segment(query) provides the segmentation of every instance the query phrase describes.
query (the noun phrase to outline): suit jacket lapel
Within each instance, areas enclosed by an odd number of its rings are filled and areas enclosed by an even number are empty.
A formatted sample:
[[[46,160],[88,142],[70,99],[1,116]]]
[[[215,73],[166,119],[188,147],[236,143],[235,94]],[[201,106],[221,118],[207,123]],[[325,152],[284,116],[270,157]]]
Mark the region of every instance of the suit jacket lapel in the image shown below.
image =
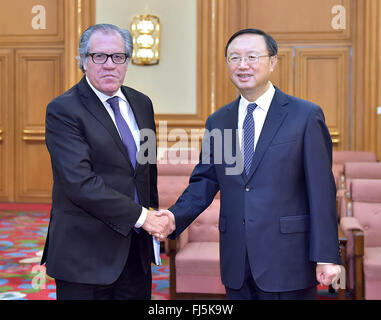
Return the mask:
[[[227,109],[227,114],[225,118],[226,120],[224,128],[230,130],[231,134],[231,137],[229,137],[231,140],[224,143],[224,148],[231,144],[231,150],[227,150],[223,149],[224,153],[222,156],[225,159],[226,167],[231,167],[237,169],[237,174],[232,175],[238,175],[242,178],[244,177],[239,173],[243,172],[239,169],[243,169],[243,160],[240,149],[238,137],[238,112],[239,106],[240,96],[234,101],[233,101]],[[225,158],[231,155],[233,160],[234,158],[235,160],[234,164],[226,163],[228,159]],[[221,132],[226,140],[225,132]]]
[[[246,182],[250,179],[256,170],[260,162],[271,143],[274,137],[281,125],[283,121],[287,114],[287,112],[284,107],[288,102],[287,97],[276,87],[276,91],[272,101],[261,132],[255,151],[254,156],[249,174],[247,176],[244,174]]]
[[[136,97],[129,91],[128,91],[126,87],[122,86],[121,88],[122,92],[126,98],[132,110],[137,124],[140,130],[141,129],[145,127],[146,127],[144,121],[145,117],[144,116],[143,109],[138,107],[139,103],[136,101]]]
[[[121,90],[125,96],[129,103],[134,115],[136,123],[137,123],[139,130],[152,128],[151,127],[150,123],[146,123],[148,119],[145,114],[145,109],[140,106],[139,107],[139,102],[137,100],[135,95],[126,87],[122,86]],[[141,165],[137,160],[135,170],[138,170]],[[139,153],[137,156],[137,159],[141,158],[139,154],[145,151],[140,148]],[[145,142],[142,140],[140,140],[140,145],[141,145]],[[140,139],[142,138],[141,136]]]
[[[227,109],[228,114],[225,119],[226,119],[225,129],[231,130],[232,134],[233,134],[232,139],[232,155],[235,156],[236,154],[236,134],[238,126],[238,109],[239,105],[240,97],[233,101]]]
[[[92,115],[99,120],[99,121],[106,129],[109,132],[117,146],[123,154],[127,159],[130,166],[133,170],[132,164],[129,158],[128,154],[116,128],[110,116],[102,103],[90,87],[87,82],[86,78],[84,76],[78,84],[78,89],[80,94],[80,98],[83,104]]]

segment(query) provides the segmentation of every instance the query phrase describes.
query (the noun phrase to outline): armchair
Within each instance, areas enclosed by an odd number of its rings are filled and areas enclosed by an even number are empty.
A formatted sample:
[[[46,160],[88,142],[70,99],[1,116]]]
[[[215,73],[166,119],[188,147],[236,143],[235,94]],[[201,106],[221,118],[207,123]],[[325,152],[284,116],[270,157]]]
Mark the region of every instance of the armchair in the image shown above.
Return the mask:
[[[340,222],[341,227],[347,238],[347,250],[346,269],[348,273],[348,281],[347,285],[352,292],[355,299],[381,299],[381,194],[381,179],[376,180],[362,179],[355,179],[350,182],[351,199],[349,212],[351,216],[342,217]]]
[[[219,232],[218,228],[219,212],[219,192],[209,208],[202,213],[176,240],[166,240],[165,245],[165,251],[169,255],[170,265],[170,299],[197,297],[212,297],[221,298],[225,297],[225,288],[221,282],[220,276],[219,253]],[[167,208],[174,204],[177,199],[188,185],[189,179],[195,165],[194,163],[181,163],[171,164],[171,161],[165,162],[158,160],[158,187],[160,208]],[[173,156],[179,159],[179,154],[166,153],[169,159]],[[189,152],[188,157],[194,155]]]
[[[219,247],[219,232],[218,228],[219,212],[219,192],[210,206],[178,237],[177,241],[170,240],[170,295],[171,299],[196,297],[200,298],[204,297],[215,298],[225,298],[225,288],[221,281],[220,270]]]
[[[332,168],[336,183],[337,189],[344,188],[343,180],[343,176],[345,171],[344,168],[344,164],[348,162],[375,162],[377,161],[375,152],[357,151],[333,151],[332,156]]]
[[[342,180],[342,188],[338,189],[337,194],[338,208],[338,212],[339,218],[348,215],[347,209],[348,207],[347,202],[349,202],[351,197],[350,192],[350,184],[353,179],[381,179],[381,163],[377,162],[348,162],[344,164],[344,174]]]

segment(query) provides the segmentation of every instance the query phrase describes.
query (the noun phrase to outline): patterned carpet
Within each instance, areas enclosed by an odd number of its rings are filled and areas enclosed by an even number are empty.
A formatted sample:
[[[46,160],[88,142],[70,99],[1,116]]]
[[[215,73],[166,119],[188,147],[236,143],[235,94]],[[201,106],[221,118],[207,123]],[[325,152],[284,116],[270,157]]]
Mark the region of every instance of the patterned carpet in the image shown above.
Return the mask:
[[[10,206],[0,205],[0,300],[56,300],[56,295],[55,284],[54,280],[45,274],[45,268],[39,264],[48,226],[49,218],[49,206],[34,206],[36,207],[18,206],[16,210],[14,205],[10,211]],[[157,300],[165,300],[169,299],[168,261],[166,254],[161,254],[162,266],[152,266],[153,285],[152,286],[152,299]],[[28,208],[34,211],[27,211]]]

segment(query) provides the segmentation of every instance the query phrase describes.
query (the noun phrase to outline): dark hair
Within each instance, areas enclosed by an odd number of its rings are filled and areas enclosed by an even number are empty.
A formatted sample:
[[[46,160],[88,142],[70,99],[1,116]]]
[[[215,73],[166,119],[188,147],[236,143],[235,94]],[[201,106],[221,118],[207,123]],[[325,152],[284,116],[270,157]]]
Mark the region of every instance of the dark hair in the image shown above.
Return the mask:
[[[272,36],[259,29],[254,29],[248,28],[250,29],[246,29],[240,30],[233,34],[229,40],[228,41],[225,48],[225,57],[227,57],[227,51],[230,44],[235,38],[241,35],[246,34],[254,34],[261,35],[264,37],[267,47],[268,53],[271,57],[277,55],[278,50],[278,46],[277,43]]]

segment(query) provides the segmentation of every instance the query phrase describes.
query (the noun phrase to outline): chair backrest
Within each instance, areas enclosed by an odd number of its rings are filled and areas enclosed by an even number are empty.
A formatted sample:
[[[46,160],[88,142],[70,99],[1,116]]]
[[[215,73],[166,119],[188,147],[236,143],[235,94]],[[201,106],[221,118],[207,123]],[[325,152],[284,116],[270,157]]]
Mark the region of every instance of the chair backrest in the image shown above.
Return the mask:
[[[351,179],[381,179],[381,162],[348,162],[344,164],[345,179],[346,181],[346,187],[349,191],[350,183]]]
[[[158,161],[158,184],[159,204],[160,208],[167,208],[175,203],[178,198],[182,193],[188,185],[190,176],[195,166],[194,164],[169,164],[171,163],[163,164]]]
[[[338,164],[342,163],[343,164],[347,162],[375,162],[377,161],[375,152],[357,151],[333,151],[332,156],[332,162]]]
[[[194,222],[188,227],[189,235],[188,242],[219,242],[219,230],[218,228],[219,216],[220,200],[216,197],[219,197],[219,193],[218,193],[210,206],[204,212],[200,214]]]
[[[190,176],[197,162],[194,160],[197,159],[198,150],[181,150],[176,148],[164,150],[163,156],[157,161],[158,173],[158,182],[159,204],[160,208],[167,208],[173,205],[188,185]]]
[[[165,152],[162,160],[159,159],[157,164],[158,170],[158,182],[159,204],[160,208],[167,208],[172,206],[188,185],[190,176],[198,160],[198,151],[188,150],[177,150],[173,149]],[[219,236],[218,224],[219,216],[220,192],[218,192],[211,205],[202,213],[197,218],[188,228],[188,234],[187,241],[192,242],[219,242]]]
[[[372,247],[377,246],[381,246],[381,179],[353,179],[350,184],[350,189],[352,200],[352,205],[353,215],[359,222],[364,230],[364,236],[365,246]]]

